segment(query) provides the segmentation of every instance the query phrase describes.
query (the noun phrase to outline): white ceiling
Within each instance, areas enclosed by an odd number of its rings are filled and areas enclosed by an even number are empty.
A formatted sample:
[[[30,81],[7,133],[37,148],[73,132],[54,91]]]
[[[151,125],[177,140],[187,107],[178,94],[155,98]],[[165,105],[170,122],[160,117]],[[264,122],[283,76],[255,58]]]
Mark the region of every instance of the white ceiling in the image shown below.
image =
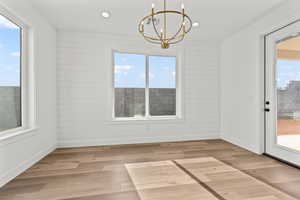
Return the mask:
[[[66,30],[93,31],[126,35],[138,35],[137,26],[139,19],[145,15],[150,13],[151,3],[154,2],[156,6],[161,8],[164,0],[75,0],[30,0],[43,16],[58,29]],[[222,39],[237,30],[259,17],[286,0],[167,0],[168,9],[179,9],[182,2],[185,4],[186,11],[194,21],[199,21],[201,27],[193,29],[190,38],[195,39],[205,39],[212,38],[217,39]],[[102,19],[101,14],[102,9],[110,11],[111,15],[111,19]]]

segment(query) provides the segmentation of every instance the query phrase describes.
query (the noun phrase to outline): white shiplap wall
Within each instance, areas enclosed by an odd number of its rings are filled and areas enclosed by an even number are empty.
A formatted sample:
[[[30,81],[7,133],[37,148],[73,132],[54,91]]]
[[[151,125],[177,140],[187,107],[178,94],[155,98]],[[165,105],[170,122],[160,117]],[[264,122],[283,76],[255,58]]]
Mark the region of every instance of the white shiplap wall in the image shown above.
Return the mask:
[[[102,35],[94,33],[59,32],[57,39],[57,117],[58,145],[63,147],[115,144],[137,143],[204,139],[219,138],[219,111],[219,48],[218,44],[207,42],[195,42],[177,47],[172,47],[172,52],[166,51],[162,51],[158,46],[152,46],[140,39],[131,40],[127,37]],[[111,116],[111,88],[112,84],[111,79],[112,68],[111,63],[112,57],[111,53],[112,49],[121,51],[150,53],[157,54],[175,54],[180,55],[181,59],[182,74],[183,120],[179,121],[147,122],[112,122],[110,118]]]

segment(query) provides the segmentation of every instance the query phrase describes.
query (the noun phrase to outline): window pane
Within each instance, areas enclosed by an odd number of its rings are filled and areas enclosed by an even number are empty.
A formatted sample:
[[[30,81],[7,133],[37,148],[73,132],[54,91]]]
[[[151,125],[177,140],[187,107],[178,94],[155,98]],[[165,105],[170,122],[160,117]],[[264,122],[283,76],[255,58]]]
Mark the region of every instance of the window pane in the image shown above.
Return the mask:
[[[149,58],[149,92],[150,112],[149,110],[151,116],[163,116],[176,115],[176,57],[151,56]]]
[[[114,70],[115,83],[114,81],[115,89],[115,117],[145,117],[145,78],[146,68],[145,61],[146,59],[144,55],[131,54],[115,53],[114,56],[114,61],[115,65]]]
[[[300,151],[300,56],[299,52],[297,48],[299,48],[300,36],[290,37],[286,40],[280,41],[277,45],[276,79],[277,91],[277,143],[282,146],[292,149]]]
[[[20,83],[21,67],[20,57],[21,47],[20,43],[21,41],[21,29],[13,23],[6,18],[0,15],[0,131],[15,128],[21,126],[21,81]]]

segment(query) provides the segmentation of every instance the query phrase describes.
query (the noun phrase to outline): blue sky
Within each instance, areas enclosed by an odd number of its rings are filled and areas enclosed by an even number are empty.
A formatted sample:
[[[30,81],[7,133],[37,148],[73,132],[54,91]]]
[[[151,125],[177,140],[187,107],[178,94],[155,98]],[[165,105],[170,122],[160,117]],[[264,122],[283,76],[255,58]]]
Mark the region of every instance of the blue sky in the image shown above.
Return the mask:
[[[146,56],[143,55],[131,54],[115,53],[114,62],[115,60],[115,87],[120,88],[145,88],[146,82],[145,76],[146,66],[145,61],[146,63]],[[149,59],[149,88],[176,88],[176,58],[172,57],[150,56]]]
[[[8,20],[2,16],[0,14],[0,86],[20,86],[20,31],[21,31],[18,27]]]
[[[146,57],[143,55],[131,54],[115,53],[115,87],[120,88],[145,88],[145,71],[146,67],[145,63]],[[171,57],[149,56],[149,88],[176,88],[176,57]],[[288,83],[293,80],[300,81],[300,61],[294,60],[277,60],[277,88],[283,88],[287,87]]]
[[[286,88],[289,83],[289,82],[293,80],[300,81],[300,60],[278,60],[277,63],[277,87],[280,88]]]

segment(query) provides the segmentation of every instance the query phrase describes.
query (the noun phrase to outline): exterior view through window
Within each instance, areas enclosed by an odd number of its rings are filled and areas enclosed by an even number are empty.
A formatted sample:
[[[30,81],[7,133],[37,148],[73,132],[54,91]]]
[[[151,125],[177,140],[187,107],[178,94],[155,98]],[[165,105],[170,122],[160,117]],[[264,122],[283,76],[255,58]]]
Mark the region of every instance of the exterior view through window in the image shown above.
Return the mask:
[[[276,81],[277,85],[277,140],[279,145],[300,151],[300,52],[300,35],[295,37],[291,37],[278,43],[277,46]]]
[[[0,132],[10,129],[16,128],[21,126],[21,62],[21,37],[22,31],[20,27],[15,24],[7,18],[0,14]]]
[[[176,116],[176,57],[168,56],[150,56],[138,54],[114,53],[114,114],[115,118],[144,118]]]

